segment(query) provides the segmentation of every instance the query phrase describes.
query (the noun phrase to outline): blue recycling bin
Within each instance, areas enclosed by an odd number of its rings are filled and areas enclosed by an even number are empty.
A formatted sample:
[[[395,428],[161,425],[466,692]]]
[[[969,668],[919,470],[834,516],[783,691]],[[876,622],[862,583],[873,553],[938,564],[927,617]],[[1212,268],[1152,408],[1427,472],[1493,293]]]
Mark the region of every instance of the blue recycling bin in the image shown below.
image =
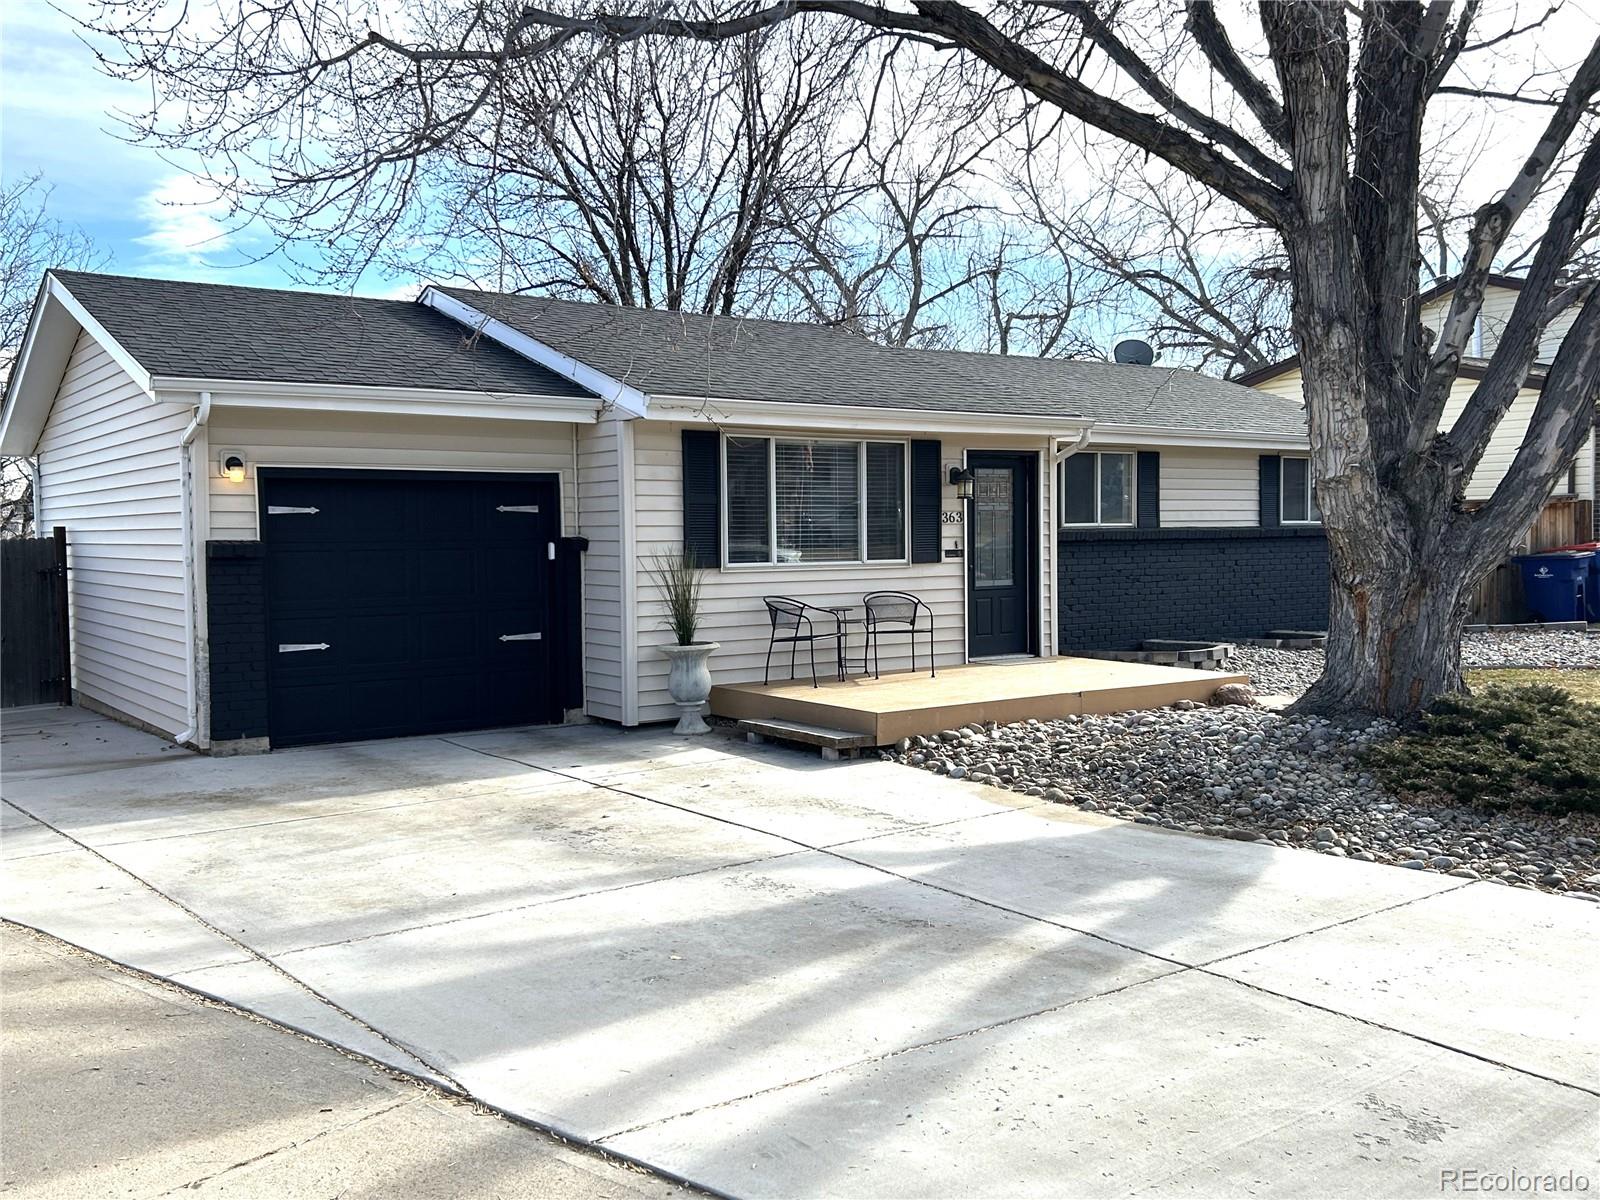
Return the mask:
[[[1594,553],[1590,561],[1587,590],[1587,620],[1592,623],[1600,623],[1600,541],[1576,543],[1553,548],[1557,550],[1582,551],[1590,551]]]
[[[1591,551],[1567,551],[1563,550],[1518,556],[1514,560],[1521,566],[1526,605],[1539,620],[1548,622],[1585,621],[1589,573],[1595,554]]]

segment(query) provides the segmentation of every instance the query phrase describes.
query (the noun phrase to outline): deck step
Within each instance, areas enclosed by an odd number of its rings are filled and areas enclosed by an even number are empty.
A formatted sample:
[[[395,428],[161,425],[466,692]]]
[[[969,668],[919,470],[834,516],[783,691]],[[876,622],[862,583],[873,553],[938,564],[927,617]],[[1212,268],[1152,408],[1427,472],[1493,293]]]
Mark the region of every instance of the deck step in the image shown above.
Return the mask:
[[[875,746],[874,735],[854,732],[801,722],[765,719],[746,719],[739,722],[737,728],[753,743],[775,740],[818,746],[824,758],[854,757],[860,749]]]

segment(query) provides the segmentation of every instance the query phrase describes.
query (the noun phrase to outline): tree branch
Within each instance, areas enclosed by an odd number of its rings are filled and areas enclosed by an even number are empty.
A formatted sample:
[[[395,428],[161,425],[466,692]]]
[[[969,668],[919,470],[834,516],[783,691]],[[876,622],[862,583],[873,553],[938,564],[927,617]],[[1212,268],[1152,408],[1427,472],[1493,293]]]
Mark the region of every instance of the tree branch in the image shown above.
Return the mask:
[[[1554,212],[1485,374],[1449,433],[1448,442],[1454,451],[1462,479],[1470,475],[1482,457],[1495,430],[1511,404],[1534,362],[1561,271],[1600,184],[1600,140],[1590,142]],[[1584,318],[1595,305],[1592,299],[1585,306]]]
[[[1241,166],[1195,136],[1097,92],[1059,70],[970,8],[937,0],[917,0],[915,13],[894,11],[851,0],[790,0],[735,17],[697,20],[605,14],[583,18],[534,7],[524,8],[520,19],[532,24],[593,32],[617,42],[653,35],[683,36],[707,40],[724,40],[771,26],[806,12],[838,15],[875,28],[940,37],[964,49],[1024,89],[1094,127],[1155,154],[1192,177],[1222,193],[1268,224],[1283,229],[1294,217],[1285,189]]]
[[[1223,77],[1253,112],[1267,134],[1280,145],[1287,147],[1289,136],[1288,121],[1282,105],[1264,82],[1248,66],[1238,54],[1216,14],[1212,0],[1189,0],[1186,20],[1190,33],[1215,70]]]
[[[1288,189],[1292,176],[1286,166],[1263,151],[1229,125],[1197,110],[1181,98],[1138,53],[1121,40],[1106,22],[1099,17],[1089,0],[1052,0],[1049,6],[1075,17],[1088,38],[1139,85],[1144,92],[1181,122],[1211,141],[1232,150],[1244,163],[1279,189]]]
[[[1468,239],[1468,247],[1448,315],[1422,381],[1422,414],[1437,421],[1456,375],[1482,304],[1483,294],[1497,252],[1547,178],[1562,149],[1600,87],[1600,39],[1596,39],[1532,152],[1499,198],[1478,211]],[[1558,253],[1565,255],[1568,247],[1563,245]]]

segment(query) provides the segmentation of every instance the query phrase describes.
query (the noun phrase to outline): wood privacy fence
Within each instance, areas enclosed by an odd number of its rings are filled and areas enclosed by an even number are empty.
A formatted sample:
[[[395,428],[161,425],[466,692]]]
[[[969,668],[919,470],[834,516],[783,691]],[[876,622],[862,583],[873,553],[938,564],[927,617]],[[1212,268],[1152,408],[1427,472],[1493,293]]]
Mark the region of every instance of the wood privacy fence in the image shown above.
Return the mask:
[[[71,702],[70,639],[65,528],[56,527],[52,538],[0,539],[0,707]]]
[[[1494,567],[1476,587],[1468,624],[1493,624],[1516,623],[1528,620],[1520,566],[1508,560]],[[1524,540],[1523,552],[1536,552],[1561,546],[1595,540],[1593,504],[1587,500],[1566,499],[1549,501]]]

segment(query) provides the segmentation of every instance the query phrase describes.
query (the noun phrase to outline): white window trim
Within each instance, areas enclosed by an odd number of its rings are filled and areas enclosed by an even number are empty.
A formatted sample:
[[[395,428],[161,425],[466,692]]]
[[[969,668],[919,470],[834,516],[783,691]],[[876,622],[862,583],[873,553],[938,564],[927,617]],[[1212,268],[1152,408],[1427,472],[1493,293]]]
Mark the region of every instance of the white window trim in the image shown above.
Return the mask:
[[[1287,518],[1284,514],[1284,504],[1286,496],[1285,477],[1282,465],[1291,459],[1306,462],[1307,512],[1311,512],[1311,503],[1314,484],[1309,455],[1281,455],[1279,466],[1279,525],[1311,527],[1319,526],[1323,523],[1320,518],[1294,519]]]
[[[1058,524],[1062,528],[1135,528],[1138,522],[1138,454],[1133,451],[1114,450],[1086,451],[1069,456],[1058,465],[1056,487],[1058,494]],[[1129,475],[1130,519],[1126,521],[1103,521],[1099,519],[1101,511],[1101,458],[1106,455],[1116,455],[1130,459]],[[1065,474],[1068,462],[1086,455],[1092,455],[1095,461],[1094,482],[1094,500],[1096,519],[1088,522],[1070,522],[1065,519],[1066,497]]]
[[[721,570],[725,572],[768,571],[776,569],[818,570],[854,566],[871,568],[905,566],[910,563],[911,473],[910,439],[890,437],[843,437],[796,431],[760,431],[751,432],[722,432],[719,518],[721,546]],[[859,493],[857,533],[858,558],[792,562],[779,560],[776,508],[776,446],[779,441],[826,442],[856,445]],[[767,443],[767,481],[769,557],[765,562],[730,562],[728,544],[729,493],[727,472],[728,464],[727,443],[730,438],[745,440],[764,439]],[[902,449],[902,540],[906,552],[898,558],[867,558],[867,471],[866,448],[869,443],[899,445]]]

